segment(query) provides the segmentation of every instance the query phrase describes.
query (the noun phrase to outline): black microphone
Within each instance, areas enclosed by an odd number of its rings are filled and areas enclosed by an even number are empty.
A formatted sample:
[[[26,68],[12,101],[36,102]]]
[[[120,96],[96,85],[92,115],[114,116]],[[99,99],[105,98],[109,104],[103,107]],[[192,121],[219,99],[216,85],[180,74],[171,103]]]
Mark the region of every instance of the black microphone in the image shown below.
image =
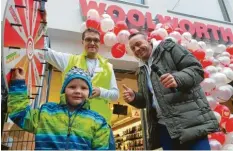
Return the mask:
[[[160,78],[163,74],[162,72],[157,65],[153,64],[152,64],[151,68],[153,72],[155,72]],[[175,88],[171,88],[169,89],[173,92],[177,92],[177,89]]]

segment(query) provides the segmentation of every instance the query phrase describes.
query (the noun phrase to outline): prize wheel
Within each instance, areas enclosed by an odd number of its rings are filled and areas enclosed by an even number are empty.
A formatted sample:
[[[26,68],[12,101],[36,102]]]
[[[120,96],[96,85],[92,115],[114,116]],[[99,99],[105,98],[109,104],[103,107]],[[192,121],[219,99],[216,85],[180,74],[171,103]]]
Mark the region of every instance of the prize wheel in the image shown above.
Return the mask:
[[[46,38],[45,33],[46,27],[46,23],[42,21],[42,17],[39,10],[40,4],[39,0],[8,0],[5,11],[4,20],[3,31],[4,33],[2,55],[2,62],[3,72],[6,84],[8,86],[11,76],[11,72],[10,72],[12,68],[21,67],[24,69],[25,74],[25,78],[28,90],[28,96],[31,101],[31,107],[37,107],[40,100],[40,96],[44,74],[46,62],[44,60],[44,53],[47,49],[44,49],[44,38]]]

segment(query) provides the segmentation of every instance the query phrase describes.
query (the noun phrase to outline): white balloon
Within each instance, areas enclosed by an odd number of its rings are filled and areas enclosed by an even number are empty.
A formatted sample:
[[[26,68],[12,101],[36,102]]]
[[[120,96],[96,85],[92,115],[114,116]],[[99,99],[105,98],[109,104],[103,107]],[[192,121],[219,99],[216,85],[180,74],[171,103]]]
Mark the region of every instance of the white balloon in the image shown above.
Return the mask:
[[[167,31],[163,28],[159,28],[151,32],[151,35],[158,35],[164,39],[164,38],[168,36],[168,35]]]
[[[218,122],[219,124],[221,120],[221,115],[217,112],[213,111],[216,118]]]
[[[207,47],[205,42],[201,41],[199,41],[198,44],[199,48],[204,49],[205,51],[206,47]]]
[[[101,20],[100,25],[101,29],[103,32],[107,32],[113,29],[115,25],[114,21],[110,18],[105,18]]]
[[[183,43],[181,43],[181,47],[182,46],[185,48],[187,48],[187,44]]]
[[[208,73],[213,74],[217,73],[217,71],[216,67],[212,66],[207,66],[205,69]]]
[[[215,91],[213,93],[214,98],[219,102],[222,103],[226,102],[231,98],[232,94],[233,94],[231,89],[227,86],[223,85],[224,86],[217,87]]]
[[[187,48],[193,50],[197,50],[199,48],[197,40],[193,39],[188,43],[187,44]]]
[[[156,24],[155,30],[156,29],[162,28],[160,27],[164,24],[161,23],[160,23]]]
[[[86,24],[86,22],[83,22],[80,27],[80,32],[82,33],[87,29]]]
[[[233,149],[233,144],[227,144],[223,146],[221,150],[228,150],[232,151]]]
[[[229,69],[230,67],[233,71],[233,64],[229,64]]]
[[[214,66],[218,66],[220,63],[221,62],[217,59],[216,59],[213,57],[212,61]]]
[[[226,52],[224,52],[220,54],[220,56],[224,56],[229,57],[231,56],[230,53]]]
[[[221,65],[226,66],[228,66],[230,63],[230,58],[226,56],[221,56],[223,57],[219,57],[218,60],[219,60]]]
[[[181,39],[182,43],[186,44],[190,42],[192,38],[192,35],[188,32],[184,32],[181,37]]]
[[[107,32],[104,36],[104,43],[105,45],[110,47],[116,44],[117,42],[117,38],[115,34],[116,33],[111,32]]]
[[[213,57],[214,53],[215,52],[211,49],[206,49],[205,54],[206,58],[208,58]]]
[[[100,18],[98,11],[94,9],[90,9],[87,13],[87,18],[90,18],[91,16],[91,18],[99,20]]]
[[[179,32],[175,31],[174,31],[170,33],[169,36],[175,38],[177,42],[181,40],[181,34]]]
[[[212,90],[216,87],[215,80],[214,80],[210,78],[205,78],[201,83],[202,88],[204,92],[209,93],[212,91],[214,91]]]
[[[213,79],[214,79],[216,83],[215,83],[217,87],[227,84],[227,78],[225,74],[219,72],[214,74],[213,74],[209,77]]]
[[[208,96],[206,97],[208,102],[211,109],[214,110],[218,104],[218,103],[212,96]]]
[[[223,67],[222,73],[224,73],[226,75],[227,79],[228,82],[226,83],[228,83],[232,81],[233,79],[233,70],[230,68],[225,67],[224,69]]]
[[[220,66],[217,66],[216,68],[218,73],[219,72],[220,72],[224,69]]]
[[[231,85],[228,84],[224,86],[228,87],[231,91],[233,95],[233,87]]]
[[[130,35],[129,31],[125,30],[123,30],[119,32],[117,36],[117,39],[119,43],[123,44],[127,44],[128,42],[128,38]]]
[[[219,44],[214,50],[214,52],[216,55],[220,54],[226,50],[226,46],[222,44]]]
[[[110,18],[111,20],[111,16],[107,14],[102,14],[102,18],[105,19],[106,18]]]

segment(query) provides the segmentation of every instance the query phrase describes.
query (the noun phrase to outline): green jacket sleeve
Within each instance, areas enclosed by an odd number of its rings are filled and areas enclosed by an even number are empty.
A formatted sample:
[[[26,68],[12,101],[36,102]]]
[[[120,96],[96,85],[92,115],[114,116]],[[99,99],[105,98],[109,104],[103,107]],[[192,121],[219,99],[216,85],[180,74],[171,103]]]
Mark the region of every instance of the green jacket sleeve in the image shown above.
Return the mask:
[[[12,80],[9,88],[8,103],[8,111],[10,119],[17,125],[24,130],[28,131],[29,132],[35,133],[36,128],[38,123],[39,111],[38,109],[31,109],[29,100],[27,94],[27,88],[25,82],[25,80]]]
[[[98,116],[95,120],[96,122],[94,136],[92,144],[92,149],[95,150],[108,150],[110,145],[110,128],[109,126],[103,117]]]

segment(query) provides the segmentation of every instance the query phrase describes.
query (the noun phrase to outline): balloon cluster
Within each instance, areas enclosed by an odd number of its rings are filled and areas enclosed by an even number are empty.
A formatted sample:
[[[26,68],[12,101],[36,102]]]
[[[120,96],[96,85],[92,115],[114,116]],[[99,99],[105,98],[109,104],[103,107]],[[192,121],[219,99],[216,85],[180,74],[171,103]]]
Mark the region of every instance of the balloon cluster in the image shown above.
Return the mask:
[[[80,29],[82,33],[86,28],[93,28],[99,31],[101,36],[100,38],[101,44],[105,44],[107,47],[111,47],[111,52],[113,57],[118,58],[120,58],[124,56],[127,48],[129,49],[128,45],[127,47],[128,42],[128,38],[130,35],[131,34],[135,32],[138,32],[138,30],[134,29],[128,30],[128,27],[125,21],[118,21],[115,25],[115,23],[112,18],[107,14],[103,14],[101,17],[99,14],[96,10],[92,9],[90,9],[87,13],[87,21],[82,24]]]
[[[230,111],[228,107],[221,104],[219,104],[229,101],[233,94],[233,87],[229,83],[233,81],[233,45],[227,46],[220,44],[214,49],[208,48],[205,42],[192,39],[192,35],[188,32],[184,32],[179,28],[173,29],[172,25],[169,23],[162,24],[158,23],[153,31],[148,32],[148,39],[152,40],[158,44],[163,40],[169,38],[188,49],[200,62],[203,66],[205,78],[201,85],[207,97],[208,102],[216,117],[218,121],[221,128],[225,130],[226,133],[222,132],[217,132],[209,135],[211,148],[215,150],[222,149],[229,149],[233,150],[233,115]],[[90,9],[87,14],[87,18],[86,22],[82,24],[81,31],[83,31],[87,28],[94,28],[98,30],[101,34],[101,43],[111,48],[111,52],[113,57],[118,58],[122,57],[126,52],[129,48],[127,45],[129,35],[139,31],[136,29],[128,29],[127,25],[124,21],[120,21],[115,24],[111,17],[107,13],[100,16],[96,10]]]

